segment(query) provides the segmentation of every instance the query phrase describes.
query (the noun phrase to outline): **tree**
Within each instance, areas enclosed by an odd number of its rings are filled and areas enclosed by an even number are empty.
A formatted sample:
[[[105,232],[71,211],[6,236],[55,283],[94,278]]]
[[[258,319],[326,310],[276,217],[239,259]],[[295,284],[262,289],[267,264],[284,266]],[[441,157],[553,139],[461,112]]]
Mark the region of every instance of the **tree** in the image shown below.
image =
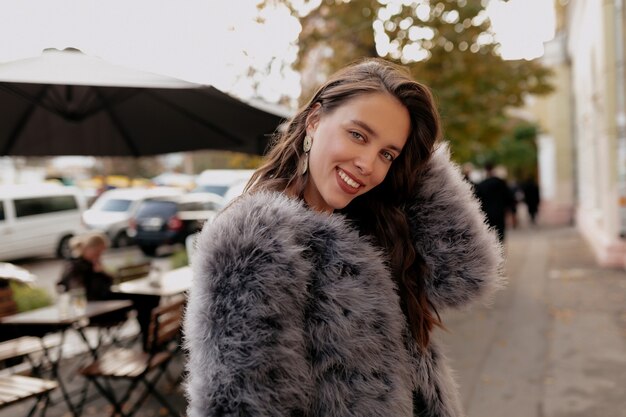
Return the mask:
[[[415,79],[429,86],[435,94],[441,113],[445,138],[449,140],[456,159],[463,162],[471,159],[473,155],[494,147],[507,130],[506,108],[523,106],[525,96],[529,94],[541,95],[553,91],[549,81],[551,71],[535,61],[505,61],[498,54],[498,46],[490,29],[490,24],[482,0],[423,0],[415,2],[395,0],[323,0],[315,8],[310,1],[303,3],[313,9],[301,16],[302,4],[297,9],[291,0],[283,0],[299,18],[302,26],[299,42],[300,48],[296,68],[300,70],[303,78],[303,97],[308,97],[314,88],[332,72],[363,57],[380,56],[407,65]]]
[[[514,127],[512,132],[502,138],[495,150],[496,160],[501,164],[506,167],[511,177],[520,181],[536,177],[538,163],[537,159],[538,153],[536,141],[538,133],[538,126],[525,122],[521,122]]]

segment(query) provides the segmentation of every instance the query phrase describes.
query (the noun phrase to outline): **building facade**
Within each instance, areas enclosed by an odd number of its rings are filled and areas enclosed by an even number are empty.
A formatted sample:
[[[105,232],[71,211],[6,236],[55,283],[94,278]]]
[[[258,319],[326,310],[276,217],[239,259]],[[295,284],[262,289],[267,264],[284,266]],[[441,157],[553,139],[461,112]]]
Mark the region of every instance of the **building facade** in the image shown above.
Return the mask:
[[[567,165],[564,159],[569,157],[573,162],[571,177],[574,181],[570,189],[575,208],[576,224],[593,249],[599,264],[609,267],[624,267],[626,263],[626,242],[623,238],[626,225],[623,216],[626,200],[623,190],[626,183],[626,167],[618,161],[620,147],[625,150],[624,128],[620,130],[618,125],[626,125],[623,102],[625,95],[623,69],[623,0],[606,1],[592,0],[556,0],[559,13],[558,35],[547,48],[560,49],[563,59],[552,64],[556,74],[558,92],[552,99],[548,132],[553,138],[569,136],[572,149],[558,149],[563,155],[554,154],[555,162],[563,158],[563,162],[554,164],[558,169]],[[565,107],[569,115],[568,120],[561,116]],[[561,86],[568,77],[570,86]]]
[[[571,88],[571,75],[570,64],[566,48],[566,35],[560,31],[554,39],[545,45],[545,53],[541,63],[553,69],[553,76],[552,81],[555,88],[555,93],[537,99],[530,107],[534,120],[540,125],[540,132],[538,136],[538,154],[539,180],[542,197],[542,206],[541,213],[543,223],[560,225],[573,224],[575,220],[576,177],[575,170],[575,150],[572,133],[573,129],[571,114],[573,108]]]

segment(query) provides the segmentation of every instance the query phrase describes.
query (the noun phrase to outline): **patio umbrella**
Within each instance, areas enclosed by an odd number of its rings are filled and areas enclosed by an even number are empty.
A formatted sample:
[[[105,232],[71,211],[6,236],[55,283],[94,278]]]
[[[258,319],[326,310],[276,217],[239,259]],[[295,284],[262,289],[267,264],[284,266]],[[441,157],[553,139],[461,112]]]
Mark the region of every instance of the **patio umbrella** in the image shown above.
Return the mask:
[[[262,155],[271,135],[288,114],[284,111],[258,102],[252,104],[241,101],[213,87],[200,85],[116,66],[75,51],[47,51],[40,57],[0,64],[0,156],[44,156],[67,155],[116,156],[142,156],[202,149],[228,150]]]

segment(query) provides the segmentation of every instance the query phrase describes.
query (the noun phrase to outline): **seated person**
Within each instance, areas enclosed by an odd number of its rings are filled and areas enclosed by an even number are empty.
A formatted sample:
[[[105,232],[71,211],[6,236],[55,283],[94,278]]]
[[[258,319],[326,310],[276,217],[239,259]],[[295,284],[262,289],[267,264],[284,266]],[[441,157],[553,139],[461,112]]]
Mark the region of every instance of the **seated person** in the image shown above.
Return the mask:
[[[108,248],[108,240],[105,235],[98,233],[90,233],[74,237],[70,242],[71,247],[74,258],[69,261],[65,268],[60,280],[59,280],[56,287],[66,292],[78,289],[83,288],[88,301],[104,300],[113,298],[110,289],[114,279],[103,270],[101,259],[103,252]]]
[[[103,253],[108,247],[108,240],[103,233],[88,233],[72,238],[70,243],[74,258],[69,261],[57,285],[61,291],[68,292],[83,288],[88,301],[93,301],[115,299],[132,299],[133,307],[136,311],[144,348],[147,348],[148,335],[152,310],[159,305],[159,297],[117,294],[112,292],[113,277],[104,272],[101,259]],[[113,313],[97,320],[91,320],[92,324],[103,327],[110,327],[126,320],[126,312],[121,313]]]

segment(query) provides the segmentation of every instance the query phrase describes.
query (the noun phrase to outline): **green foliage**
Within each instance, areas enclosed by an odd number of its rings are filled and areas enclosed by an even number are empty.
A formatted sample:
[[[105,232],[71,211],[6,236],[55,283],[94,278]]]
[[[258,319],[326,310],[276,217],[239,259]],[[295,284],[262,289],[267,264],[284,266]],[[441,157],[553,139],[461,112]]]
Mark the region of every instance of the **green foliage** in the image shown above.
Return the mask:
[[[170,259],[171,268],[174,269],[186,266],[189,264],[188,257],[186,250],[182,249],[175,252],[174,252]]]
[[[17,305],[18,312],[23,312],[47,306],[52,304],[52,300],[48,293],[42,288],[11,281],[10,286],[13,292],[13,298]]]
[[[490,161],[506,167],[510,177],[519,180],[524,180],[530,177],[535,177],[537,172],[537,150],[536,141],[538,130],[536,125],[525,123],[520,123],[513,128],[511,134],[506,135],[498,142],[496,146],[482,153],[477,156],[477,161],[481,166],[485,161]]]
[[[407,65],[415,79],[427,85],[433,90],[440,108],[445,138],[450,141],[455,158],[462,162],[470,160],[477,154],[496,147],[500,138],[507,133],[508,118],[505,112],[507,107],[523,106],[525,96],[529,94],[543,95],[553,90],[549,82],[551,71],[537,62],[521,61],[505,61],[500,56],[481,0],[459,0],[419,1],[401,5],[384,0],[325,0],[303,17],[289,0],[283,0],[299,18],[302,26],[299,42],[300,50],[296,67],[306,76],[303,80],[303,98],[308,98],[319,82],[336,70],[361,58],[381,55],[387,59]]]
[[[523,105],[525,94],[546,94],[553,90],[548,81],[550,71],[536,62],[520,61],[505,61],[497,53],[497,43],[479,44],[478,39],[490,39],[489,21],[481,16],[482,8],[477,0],[468,0],[465,7],[460,6],[461,2],[447,1],[444,8],[431,10],[430,19],[427,24],[436,32],[432,42],[426,43],[431,58],[412,64],[411,70],[415,78],[430,86],[438,98],[446,138],[450,141],[456,157],[462,161],[468,160],[481,148],[490,148],[496,146],[498,141],[507,131],[508,118],[505,112],[507,107],[519,107]],[[458,12],[458,20],[447,17],[454,11]]]

